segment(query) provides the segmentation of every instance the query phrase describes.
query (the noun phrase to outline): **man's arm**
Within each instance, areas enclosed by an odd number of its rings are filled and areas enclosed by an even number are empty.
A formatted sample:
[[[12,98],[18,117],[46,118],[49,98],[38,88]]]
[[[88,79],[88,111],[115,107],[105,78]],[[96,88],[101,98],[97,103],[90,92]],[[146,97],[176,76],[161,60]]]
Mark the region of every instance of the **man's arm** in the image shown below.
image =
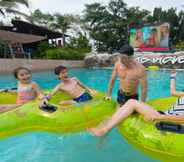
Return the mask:
[[[141,79],[140,78],[141,90],[141,101],[144,102],[146,101],[147,93],[147,75],[145,70],[144,69],[144,73]]]
[[[112,92],[112,90],[115,80],[117,76],[117,64],[115,64],[115,66],[113,70],[111,78],[109,84],[108,88],[107,97],[110,97]]]

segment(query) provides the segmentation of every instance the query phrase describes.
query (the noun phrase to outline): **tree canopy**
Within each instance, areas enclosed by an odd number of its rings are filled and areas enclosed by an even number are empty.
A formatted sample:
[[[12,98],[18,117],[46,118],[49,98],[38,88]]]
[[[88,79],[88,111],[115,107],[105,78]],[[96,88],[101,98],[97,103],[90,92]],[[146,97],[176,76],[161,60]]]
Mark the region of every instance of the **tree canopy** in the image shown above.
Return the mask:
[[[158,23],[166,22],[170,23],[170,36],[172,44],[174,45],[181,41],[184,41],[184,11],[177,12],[176,8],[171,8],[167,10],[163,10],[161,7],[154,9],[153,14],[149,11],[144,9],[140,9],[139,7],[127,7],[127,4],[122,0],[112,0],[106,5],[99,3],[86,4],[83,16],[83,21],[88,24],[87,30],[89,31],[91,38],[95,41],[95,45],[98,51],[107,51],[112,52],[118,50],[122,44],[128,43],[129,35],[129,29],[133,26],[143,26],[144,24],[151,23],[153,24]]]

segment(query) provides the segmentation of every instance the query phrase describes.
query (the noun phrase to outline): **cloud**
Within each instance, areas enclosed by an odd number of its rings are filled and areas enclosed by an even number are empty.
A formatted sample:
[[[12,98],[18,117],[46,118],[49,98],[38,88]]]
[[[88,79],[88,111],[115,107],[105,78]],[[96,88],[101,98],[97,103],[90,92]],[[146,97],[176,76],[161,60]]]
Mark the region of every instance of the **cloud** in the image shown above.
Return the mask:
[[[52,13],[56,12],[65,13],[79,13],[85,8],[84,4],[89,4],[95,2],[106,3],[106,4],[110,1],[108,0],[30,0],[31,4],[30,6],[32,10],[34,10],[38,8],[45,12],[49,12]],[[165,9],[167,9],[171,7],[175,7],[181,10],[184,3],[180,0],[154,0],[150,1],[146,0],[125,0],[125,1],[128,5],[129,6],[138,6],[141,8],[143,8],[151,11],[155,8],[153,7],[161,7]]]

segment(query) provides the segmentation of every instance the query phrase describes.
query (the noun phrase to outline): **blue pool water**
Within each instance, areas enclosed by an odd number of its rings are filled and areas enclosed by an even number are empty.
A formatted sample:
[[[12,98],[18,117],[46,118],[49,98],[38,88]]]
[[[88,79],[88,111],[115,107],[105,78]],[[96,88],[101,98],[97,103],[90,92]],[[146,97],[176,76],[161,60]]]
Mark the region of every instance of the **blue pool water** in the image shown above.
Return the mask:
[[[156,162],[156,161],[146,156],[135,149],[125,141],[115,128],[104,138],[97,138],[92,136],[87,133],[73,134],[64,136],[46,133],[32,133],[26,134],[0,141],[0,162]],[[92,88],[105,92],[107,89],[108,82],[111,76],[111,70],[93,69],[70,69],[70,76],[75,76],[80,79],[83,83]],[[170,71],[158,71],[156,72],[148,72],[148,99],[153,99],[155,98],[169,96],[169,79]],[[33,80],[37,82],[43,89],[53,88],[58,82],[57,77],[50,71],[47,72],[33,73]],[[10,75],[0,75],[0,88],[11,87],[16,87],[16,80]],[[177,89],[182,91],[182,86],[184,78],[184,72],[180,71],[177,77]],[[117,78],[113,91],[113,96],[115,99],[119,81]]]

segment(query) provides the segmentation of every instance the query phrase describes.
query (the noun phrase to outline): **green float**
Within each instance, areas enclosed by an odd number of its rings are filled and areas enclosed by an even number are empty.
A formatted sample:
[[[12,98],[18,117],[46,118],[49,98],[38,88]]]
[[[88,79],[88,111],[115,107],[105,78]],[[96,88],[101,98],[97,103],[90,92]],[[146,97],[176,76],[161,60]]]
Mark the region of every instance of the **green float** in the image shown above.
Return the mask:
[[[0,139],[2,139],[16,135],[28,132],[42,131],[61,134],[78,132],[86,130],[88,128],[95,126],[105,119],[105,118],[113,113],[116,107],[116,103],[113,101],[108,101],[104,100],[104,94],[99,92],[98,92],[94,99],[90,101],[82,103],[78,103],[70,106],[64,107],[59,106],[58,103],[62,100],[67,100],[71,98],[63,93],[59,93],[53,97],[50,101],[53,105],[57,106],[57,110],[51,113],[44,111],[39,108],[39,101],[37,100],[28,103],[20,107],[15,109],[8,112],[2,113],[0,115]],[[0,93],[0,104],[14,104],[16,101],[16,94],[10,93]]]
[[[128,142],[148,155],[163,162],[184,162],[184,134],[162,131],[158,130],[155,126],[155,123],[149,122],[145,122],[145,121],[142,116],[141,116],[137,114],[133,114],[132,116],[128,118],[120,124],[118,128],[120,132],[128,141]],[[169,108],[176,100],[176,98],[172,97],[168,97],[170,98],[163,98],[150,101],[149,104],[153,106],[155,108],[163,111]]]
[[[51,113],[43,111],[38,107],[39,101],[36,100],[22,106],[14,110],[0,114],[0,139],[2,139],[16,135],[28,132],[43,131],[47,132],[60,134],[73,133],[83,131],[87,128],[94,127],[102,121],[113,114],[116,108],[116,103],[113,101],[104,101],[104,94],[99,92],[94,98],[93,100],[83,103],[79,104],[75,104],[71,106],[65,107],[64,111],[58,104],[60,100],[67,100],[71,98],[65,94],[59,93],[50,100],[50,103],[58,107],[56,111]],[[163,162],[184,162],[184,135],[176,133],[168,132],[164,132],[159,130],[155,127],[155,123],[149,122],[145,122],[142,116],[137,114],[133,114],[121,123],[118,127],[120,132],[129,142],[131,144],[148,155]],[[177,99],[173,97],[169,97],[150,101],[149,104],[155,108],[159,110],[165,110],[169,108]],[[0,104],[11,104],[15,103],[16,99],[16,94],[10,93],[0,93]]]

